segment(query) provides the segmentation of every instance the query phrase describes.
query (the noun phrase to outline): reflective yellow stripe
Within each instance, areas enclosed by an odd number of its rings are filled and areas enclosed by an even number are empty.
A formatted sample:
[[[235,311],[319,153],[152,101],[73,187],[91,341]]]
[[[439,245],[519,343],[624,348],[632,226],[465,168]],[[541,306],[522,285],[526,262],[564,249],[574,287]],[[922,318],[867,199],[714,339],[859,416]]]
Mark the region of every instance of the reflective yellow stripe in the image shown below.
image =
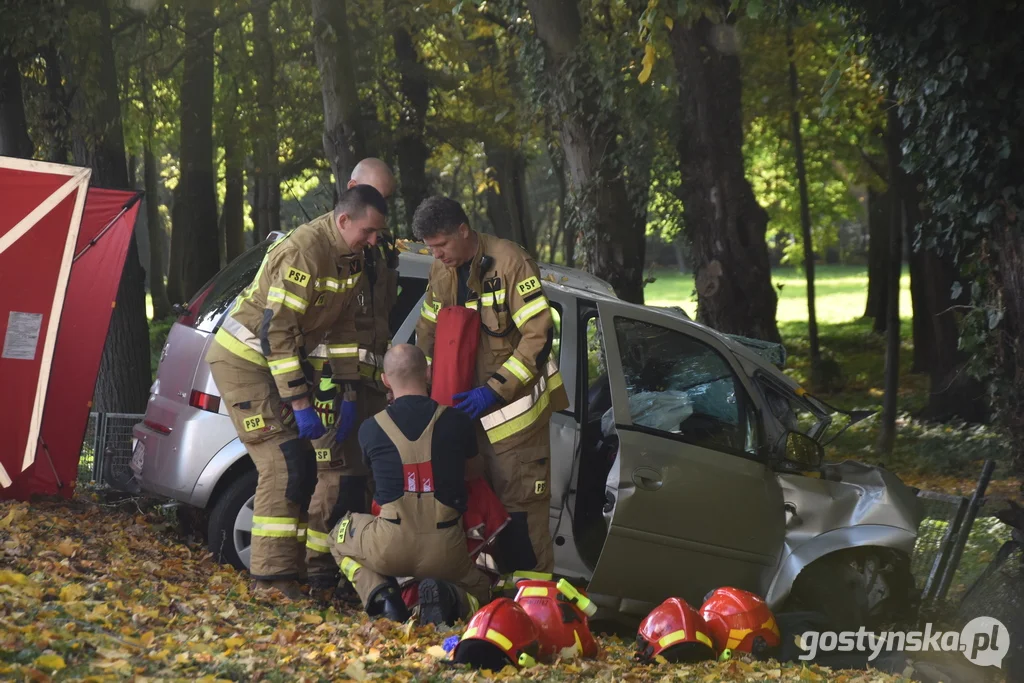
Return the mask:
[[[487,292],[482,295],[480,299],[481,305],[486,306],[492,306],[495,304],[501,304],[505,303],[506,297],[506,290],[502,289],[494,292]]]
[[[428,366],[432,364],[432,357],[428,356],[427,355],[426,360]]]
[[[299,313],[304,313],[308,307],[308,302],[304,299],[288,292],[282,288],[270,287],[267,296],[267,302],[278,302],[282,303],[289,308]]]
[[[314,552],[325,553],[330,553],[329,540],[329,535],[312,529],[308,529],[308,534],[306,542],[306,548]]]
[[[337,292],[341,287],[341,283],[338,279],[326,277],[327,278],[318,278],[315,282],[315,291],[328,291]]]
[[[421,308],[421,317],[422,317],[431,322],[436,323],[437,319],[437,315],[436,313],[428,301],[425,300]]]
[[[260,354],[254,351],[245,344],[238,340],[222,328],[217,331],[214,339],[224,348],[230,352],[252,363],[266,367],[268,364],[265,358]]]
[[[334,358],[358,357],[358,345],[354,343],[351,344],[332,344],[327,347],[329,357]]]
[[[510,356],[503,366],[507,370],[520,380],[524,384],[529,383],[533,378],[533,373],[520,361],[514,356]]]
[[[687,636],[685,630],[679,630],[670,633],[662,637],[658,641],[658,645],[663,648],[679,642],[685,640]]]
[[[477,635],[478,631],[477,627],[469,627],[462,636],[462,640],[468,639],[473,637]]]
[[[502,634],[492,629],[488,629],[485,635],[486,639],[491,641],[504,649],[506,652],[511,650],[513,644],[512,641]]]
[[[296,537],[300,544],[304,545],[306,540],[307,536],[308,527],[304,524],[299,524],[298,527]]]
[[[362,273],[361,272],[353,276],[348,277],[344,283],[343,290],[353,289],[356,285],[360,278]]]
[[[513,572],[512,577],[513,581],[524,580],[524,579],[531,580],[549,581],[553,579],[553,573],[537,572],[522,570]]]
[[[709,647],[713,649],[713,645],[710,637],[703,633],[698,630],[695,634],[697,639]]]
[[[300,362],[298,356],[292,356],[281,360],[269,361],[268,364],[272,375],[279,375],[284,374],[298,370],[301,368]]]
[[[549,308],[548,300],[542,296],[537,299],[528,303],[517,310],[513,315],[513,320],[517,327],[520,327],[529,320]]]
[[[564,384],[560,374],[556,369],[550,378],[541,377],[529,395],[523,397],[502,408],[480,418],[482,424],[491,443],[496,443],[533,425],[545,411],[550,403],[550,394]],[[555,365],[548,363],[549,372]]]
[[[254,516],[253,520],[252,535],[267,537],[295,538],[298,533],[298,522],[297,518]]]
[[[474,299],[465,303],[465,308],[472,310],[478,310],[479,304],[478,300]]]
[[[358,353],[359,361],[376,367],[382,366],[383,361],[383,357],[365,348],[359,348]]]
[[[355,573],[363,566],[349,557],[344,557],[340,565],[340,569],[346,577],[348,581],[354,584],[355,582]]]
[[[548,588],[537,586],[529,586],[522,589],[521,594],[520,592],[521,597],[546,597],[550,594]]]

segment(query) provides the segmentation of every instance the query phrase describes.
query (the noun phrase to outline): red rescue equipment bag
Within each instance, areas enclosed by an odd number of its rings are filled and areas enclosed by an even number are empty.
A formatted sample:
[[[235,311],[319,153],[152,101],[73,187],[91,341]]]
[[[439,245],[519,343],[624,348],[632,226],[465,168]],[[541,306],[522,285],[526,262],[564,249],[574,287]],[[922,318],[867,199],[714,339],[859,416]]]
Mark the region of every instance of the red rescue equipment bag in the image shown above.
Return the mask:
[[[478,311],[461,306],[449,306],[438,311],[432,362],[432,382],[431,398],[439,404],[453,406],[453,395],[473,389],[476,384],[476,367],[477,351],[480,339],[480,316]]]

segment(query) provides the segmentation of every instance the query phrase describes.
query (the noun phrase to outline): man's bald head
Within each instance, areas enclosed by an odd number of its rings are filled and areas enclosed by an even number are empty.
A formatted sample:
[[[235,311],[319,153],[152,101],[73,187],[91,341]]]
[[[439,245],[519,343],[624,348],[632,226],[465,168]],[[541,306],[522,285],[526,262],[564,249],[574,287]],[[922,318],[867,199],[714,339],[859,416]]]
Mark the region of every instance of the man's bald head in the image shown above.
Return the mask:
[[[364,159],[357,163],[352,172],[348,187],[363,184],[372,186],[386,198],[390,197],[395,187],[395,179],[389,166],[380,159],[371,157]]]
[[[392,347],[386,354],[384,358],[383,369],[385,384],[394,391],[396,398],[400,395],[417,394],[426,395],[426,389],[428,378],[428,367],[425,355],[419,348],[410,344],[401,344]]]

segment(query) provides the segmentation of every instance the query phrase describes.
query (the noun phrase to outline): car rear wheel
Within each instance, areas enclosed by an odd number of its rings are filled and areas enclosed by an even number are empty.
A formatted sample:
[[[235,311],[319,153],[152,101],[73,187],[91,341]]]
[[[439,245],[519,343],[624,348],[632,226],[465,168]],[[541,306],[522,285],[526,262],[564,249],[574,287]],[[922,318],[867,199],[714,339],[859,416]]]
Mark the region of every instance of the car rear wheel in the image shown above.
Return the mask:
[[[208,547],[218,562],[231,564],[240,570],[247,570],[250,564],[251,546],[251,534],[253,519],[254,501],[258,475],[254,469],[246,471],[228,486],[219,497],[210,514],[208,530]]]

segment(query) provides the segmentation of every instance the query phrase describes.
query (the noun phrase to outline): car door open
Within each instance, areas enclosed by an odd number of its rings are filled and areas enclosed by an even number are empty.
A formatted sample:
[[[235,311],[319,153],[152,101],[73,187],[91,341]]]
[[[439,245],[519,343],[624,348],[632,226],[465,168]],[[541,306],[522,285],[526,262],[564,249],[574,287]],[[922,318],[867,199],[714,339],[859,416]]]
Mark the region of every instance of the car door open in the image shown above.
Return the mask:
[[[688,321],[651,310],[638,310],[609,300],[598,304],[612,407],[602,418],[602,434],[618,437],[618,452],[608,481],[618,483],[609,493],[607,534],[589,590],[657,603],[669,596],[683,597],[697,606],[709,590],[726,584],[763,593],[777,564],[784,537],[785,515],[782,493],[772,469],[760,458],[757,408],[752,402],[750,388],[728,349],[714,336]]]

